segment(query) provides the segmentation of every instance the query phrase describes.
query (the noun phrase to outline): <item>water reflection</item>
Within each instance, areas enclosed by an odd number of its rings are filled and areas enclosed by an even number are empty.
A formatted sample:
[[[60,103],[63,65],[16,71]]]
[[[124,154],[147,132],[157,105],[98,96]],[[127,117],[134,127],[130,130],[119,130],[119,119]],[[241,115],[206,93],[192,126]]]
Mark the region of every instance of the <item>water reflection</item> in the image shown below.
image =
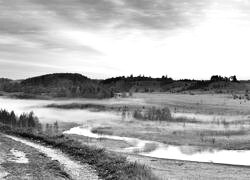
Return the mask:
[[[150,141],[146,141],[135,138],[122,137],[116,136],[104,135],[96,134],[92,133],[90,127],[75,127],[64,133],[69,134],[73,134],[82,135],[87,137],[98,138],[104,138],[116,140],[122,140],[128,143],[133,146],[124,149],[125,152],[132,152],[137,153],[141,155],[158,158],[167,159],[185,160],[190,161],[205,162],[209,162],[225,164],[242,165],[250,165],[250,151],[246,151],[240,150],[242,151],[232,150],[218,150],[210,148],[199,147],[193,146],[179,146],[167,145],[162,143]],[[153,144],[153,148],[149,151],[148,147],[152,147]]]
[[[80,135],[92,138],[104,138],[113,140],[117,140],[124,141],[131,145],[131,147],[126,148],[125,147],[124,152],[144,152],[146,146],[148,146],[147,144],[155,143],[151,141],[146,141],[135,138],[124,137],[109,135],[100,134],[92,133],[91,131],[91,127],[87,126],[82,126],[80,127],[75,127],[69,130],[64,132],[64,134],[71,134]]]
[[[194,152],[190,154],[183,153],[180,148],[181,147],[175,146],[165,146],[163,145],[154,151],[147,153],[142,153],[142,155],[159,158],[168,159],[187,160],[187,161],[208,162],[219,163],[223,164],[244,165],[250,165],[250,151],[224,150],[216,150],[202,151]]]

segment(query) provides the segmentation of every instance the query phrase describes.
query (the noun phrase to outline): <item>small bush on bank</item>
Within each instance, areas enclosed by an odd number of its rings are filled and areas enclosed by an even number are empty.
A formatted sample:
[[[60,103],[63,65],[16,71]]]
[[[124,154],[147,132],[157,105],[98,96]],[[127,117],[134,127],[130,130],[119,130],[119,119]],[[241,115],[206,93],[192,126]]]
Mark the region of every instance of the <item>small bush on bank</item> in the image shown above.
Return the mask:
[[[144,109],[138,109],[134,111],[133,116],[135,118],[141,120],[148,120],[157,121],[172,120],[172,118],[170,110],[168,107],[161,108],[157,108],[153,107],[152,108]]]

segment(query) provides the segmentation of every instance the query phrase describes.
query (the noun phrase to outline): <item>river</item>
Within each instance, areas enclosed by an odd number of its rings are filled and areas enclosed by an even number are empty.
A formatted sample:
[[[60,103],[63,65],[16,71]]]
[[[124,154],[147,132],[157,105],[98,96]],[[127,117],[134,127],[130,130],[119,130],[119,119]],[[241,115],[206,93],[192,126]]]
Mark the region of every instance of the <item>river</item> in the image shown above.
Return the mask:
[[[61,122],[72,122],[76,123],[81,124],[81,126],[75,127],[65,132],[69,134],[76,134],[94,138],[103,138],[126,141],[132,146],[123,150],[129,152],[135,152],[145,156],[167,159],[172,159],[193,161],[202,162],[209,162],[226,164],[241,165],[250,165],[250,150],[242,150],[238,151],[234,150],[227,150],[205,149],[199,147],[185,146],[176,146],[168,145],[157,142],[141,140],[136,138],[105,135],[101,135],[95,134],[91,132],[91,128],[98,126],[98,122],[115,120],[121,118],[118,114],[113,113],[109,112],[94,112],[86,110],[70,110],[51,108],[47,108],[43,106],[54,103],[61,104],[76,102],[86,102],[86,100],[26,100],[12,99],[1,97],[0,100],[0,108],[5,109],[10,111],[13,110],[18,114],[25,112],[33,111],[38,117],[42,123],[52,123],[56,121]],[[147,148],[149,144],[154,146],[150,152]]]

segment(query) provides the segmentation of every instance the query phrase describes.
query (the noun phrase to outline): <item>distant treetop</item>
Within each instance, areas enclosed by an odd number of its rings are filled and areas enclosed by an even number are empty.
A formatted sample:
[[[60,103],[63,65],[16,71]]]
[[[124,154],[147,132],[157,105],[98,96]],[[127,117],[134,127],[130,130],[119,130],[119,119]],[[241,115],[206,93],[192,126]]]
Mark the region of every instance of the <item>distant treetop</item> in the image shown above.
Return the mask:
[[[233,76],[227,77],[223,77],[219,75],[213,75],[210,80],[210,81],[215,82],[220,81],[224,81],[228,82],[229,81],[234,82],[238,82],[238,81],[235,75]]]

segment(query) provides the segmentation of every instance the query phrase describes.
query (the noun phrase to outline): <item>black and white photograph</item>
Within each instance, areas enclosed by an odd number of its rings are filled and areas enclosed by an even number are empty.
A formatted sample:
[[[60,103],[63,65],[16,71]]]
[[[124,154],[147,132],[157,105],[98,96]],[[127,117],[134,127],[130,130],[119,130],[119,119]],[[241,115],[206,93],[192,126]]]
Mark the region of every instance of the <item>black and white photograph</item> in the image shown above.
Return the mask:
[[[0,0],[0,180],[250,180],[250,0]]]

